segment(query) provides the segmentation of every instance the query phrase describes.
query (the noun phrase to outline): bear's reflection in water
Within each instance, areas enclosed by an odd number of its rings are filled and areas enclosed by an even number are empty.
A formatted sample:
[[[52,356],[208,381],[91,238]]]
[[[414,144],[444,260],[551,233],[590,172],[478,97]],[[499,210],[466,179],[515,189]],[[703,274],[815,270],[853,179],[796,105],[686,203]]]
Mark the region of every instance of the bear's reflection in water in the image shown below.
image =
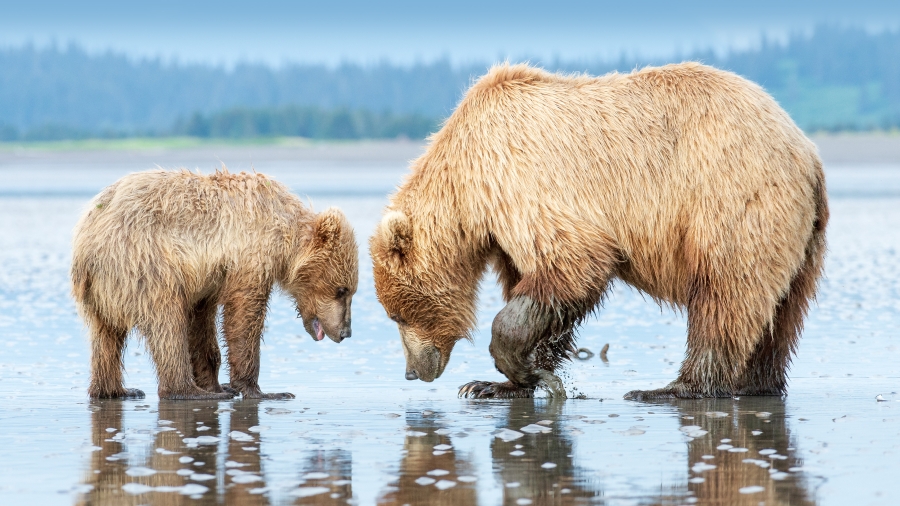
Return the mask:
[[[402,457],[398,470],[399,478],[384,491],[377,503],[387,505],[450,505],[477,504],[477,495],[472,481],[460,481],[460,477],[475,477],[475,471],[465,455],[460,455],[454,450],[452,440],[442,421],[444,414],[439,412],[424,411],[420,412],[408,412],[406,418],[407,428]]]
[[[121,505],[156,504],[167,505],[190,504],[195,505],[214,504],[237,499],[242,504],[256,505],[268,504],[268,498],[251,490],[264,488],[257,442],[250,428],[258,424],[258,402],[236,402],[230,418],[230,429],[221,427],[217,402],[160,401],[155,427],[130,429],[124,426],[125,410],[134,410],[134,403],[111,400],[92,402],[91,427],[92,443],[101,449],[92,453],[84,483],[93,487],[79,499],[78,504]],[[226,439],[228,453],[224,462],[220,461],[219,444]],[[229,438],[229,431],[243,432],[247,437]]]
[[[519,399],[511,402],[505,417],[497,420],[497,428],[511,428],[517,431],[529,426],[535,431],[539,427],[546,427],[543,433],[525,436],[509,441],[496,437],[491,443],[491,453],[495,474],[503,487],[503,505],[523,504],[552,505],[585,504],[603,495],[599,481],[590,477],[590,473],[574,463],[574,443],[571,436],[565,433],[562,411],[566,404],[564,400],[552,400]]]
[[[698,436],[688,443],[688,489],[700,504],[759,505],[815,505],[814,495],[802,472],[797,472],[804,464],[797,456],[796,438],[792,438],[786,422],[784,401],[776,397],[743,397],[739,404],[730,399],[710,399],[672,402],[681,414],[681,431],[690,436]],[[698,429],[708,431],[708,434],[697,433]]]
[[[472,462],[473,456],[456,451],[453,440],[466,436],[465,429],[448,430],[442,421],[444,413],[407,413],[408,431],[404,447],[405,452],[399,467],[399,479],[388,488],[379,500],[379,504],[399,505],[404,504],[477,504],[476,481],[488,479],[483,470],[480,474]],[[600,495],[599,490],[573,462],[573,442],[558,425],[550,424],[544,433],[524,436],[509,442],[493,437],[490,450],[494,478],[502,489],[502,504],[582,504]],[[532,399],[517,399],[501,404],[472,402],[467,404],[468,414],[483,412],[496,420],[496,428],[523,427],[544,420],[557,421],[565,401],[548,402]],[[458,419],[458,414],[448,413],[446,419]]]
[[[377,503],[389,505],[498,503],[506,504],[564,505],[623,501],[656,504],[815,505],[815,478],[805,471],[796,449],[798,438],[790,433],[782,399],[745,397],[737,402],[730,399],[693,400],[641,405],[658,414],[644,421],[650,431],[663,431],[664,441],[685,441],[686,459],[660,484],[660,476],[644,476],[642,468],[615,469],[609,466],[622,447],[622,435],[611,424],[583,426],[579,412],[598,412],[581,408],[576,402],[541,399],[519,399],[508,401],[466,401],[458,411],[407,409],[404,443],[393,481],[379,485]],[[111,400],[91,403],[92,444],[100,449],[91,453],[84,483],[90,487],[77,504],[267,504],[271,502],[299,504],[346,504],[354,502],[352,441],[304,438],[302,459],[288,464],[296,470],[290,482],[268,487],[259,451],[273,451],[277,438],[260,447],[259,401],[213,402],[160,402],[158,414],[148,413],[149,405]],[[658,443],[645,436],[627,439],[629,451],[646,451]],[[483,436],[504,429],[519,431],[506,438]],[[485,446],[465,445],[466,437],[477,437]],[[592,437],[589,447],[576,451],[576,444]],[[489,421],[467,426],[466,420]],[[390,454],[377,460],[395,462]],[[622,487],[621,476],[634,485]],[[376,491],[363,489],[361,496]]]

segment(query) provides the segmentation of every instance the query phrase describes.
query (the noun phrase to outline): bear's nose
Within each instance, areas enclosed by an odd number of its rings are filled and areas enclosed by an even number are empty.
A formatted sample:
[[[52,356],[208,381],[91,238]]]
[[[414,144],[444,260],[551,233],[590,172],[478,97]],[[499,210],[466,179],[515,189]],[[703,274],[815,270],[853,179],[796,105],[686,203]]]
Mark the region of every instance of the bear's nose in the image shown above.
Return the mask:
[[[348,326],[347,328],[343,328],[340,332],[340,336],[342,339],[351,337],[352,333],[351,329]]]
[[[417,380],[418,378],[416,371],[412,370],[406,372],[405,377],[406,379],[411,381],[413,380]]]

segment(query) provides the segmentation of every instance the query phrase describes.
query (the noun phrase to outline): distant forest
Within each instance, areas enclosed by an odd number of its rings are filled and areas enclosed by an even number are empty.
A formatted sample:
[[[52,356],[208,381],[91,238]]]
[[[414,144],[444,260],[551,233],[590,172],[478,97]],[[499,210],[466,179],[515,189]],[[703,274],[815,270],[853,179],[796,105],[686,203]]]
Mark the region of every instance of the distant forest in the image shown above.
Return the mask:
[[[160,60],[135,60],[118,53],[89,54],[74,44],[67,47],[39,48],[28,46],[0,49],[0,141],[46,140],[106,137],[183,135],[227,138],[295,136],[323,139],[424,138],[450,113],[472,80],[486,71],[491,62],[455,66],[446,60],[403,66],[386,62],[369,65],[347,63],[334,67],[305,64],[289,64],[276,68],[260,64],[241,64],[229,69],[210,65],[166,63]],[[797,34],[785,42],[763,41],[758,48],[719,55],[710,49],[664,60],[621,57],[618,61],[531,61],[549,70],[601,74],[690,59],[731,70],[763,85],[806,131],[886,130],[900,128],[900,30],[871,33],[861,29],[820,26],[810,34]]]

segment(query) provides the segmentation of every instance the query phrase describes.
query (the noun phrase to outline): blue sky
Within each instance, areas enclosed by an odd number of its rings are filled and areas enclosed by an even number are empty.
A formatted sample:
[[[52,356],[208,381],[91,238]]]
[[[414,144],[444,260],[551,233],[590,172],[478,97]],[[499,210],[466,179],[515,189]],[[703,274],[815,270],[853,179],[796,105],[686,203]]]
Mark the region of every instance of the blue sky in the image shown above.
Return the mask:
[[[645,56],[668,56],[700,48],[714,48],[720,51],[757,45],[762,34],[778,39],[821,23],[860,25],[874,31],[900,27],[900,2],[887,0],[829,1],[756,0],[743,2],[651,0],[619,2],[570,0],[547,2],[529,0],[507,1],[365,1],[351,0],[313,1],[262,0],[251,2],[195,0],[158,0],[153,2],[42,0],[16,1],[0,0],[0,46],[76,42],[93,52],[111,49],[138,57],[159,57],[181,61],[230,64],[244,60],[277,64],[287,61],[337,63],[344,60],[367,63],[385,59],[401,64],[447,57],[456,62],[479,61],[524,57],[576,59],[612,58],[624,53]]]

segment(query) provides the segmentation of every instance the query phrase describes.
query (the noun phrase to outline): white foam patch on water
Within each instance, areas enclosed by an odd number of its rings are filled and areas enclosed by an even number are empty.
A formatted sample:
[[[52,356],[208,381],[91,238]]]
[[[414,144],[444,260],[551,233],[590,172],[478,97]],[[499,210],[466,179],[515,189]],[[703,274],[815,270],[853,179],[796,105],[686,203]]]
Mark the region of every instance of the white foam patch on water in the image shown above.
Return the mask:
[[[432,478],[424,476],[423,476],[416,479],[415,483],[423,486],[430,485],[436,482],[436,480]]]
[[[516,440],[524,436],[524,434],[520,432],[510,429],[504,428],[494,434],[495,437],[507,442],[511,441]]]
[[[709,464],[702,462],[697,462],[691,467],[691,471],[695,473],[699,473],[713,469],[717,467],[716,465]]]
[[[250,473],[240,473],[242,474],[233,475],[231,479],[232,482],[241,484],[252,483],[263,480],[263,478],[257,475]]]
[[[293,490],[289,495],[296,497],[309,497],[325,493],[330,491],[330,489],[325,487],[300,487]]]
[[[441,469],[433,469],[435,470],[428,471],[426,474],[430,476],[445,476],[451,473],[447,470]]]
[[[696,438],[701,437],[709,433],[701,427],[694,425],[690,425],[688,426],[684,426],[679,429],[682,432],[687,436],[692,438]]]
[[[541,465],[541,468],[548,469],[552,469],[557,467],[557,464],[552,462],[546,462]]]
[[[254,437],[246,433],[239,431],[232,431],[227,435],[233,440],[244,442],[251,442],[255,441]]]
[[[133,467],[126,470],[125,472],[128,476],[137,477],[149,476],[153,475],[157,473],[157,471],[146,467]]]
[[[441,480],[436,483],[435,482],[435,487],[439,489],[440,490],[445,490],[456,486],[456,482],[448,480]]]
[[[303,475],[302,478],[306,480],[322,480],[330,477],[329,473],[319,472],[310,472]]]
[[[153,491],[153,487],[147,485],[136,483],[129,483],[122,486],[123,491],[129,494],[137,495]]]
[[[740,494],[753,494],[765,491],[764,487],[756,485],[752,485],[754,486],[749,486],[743,487],[738,490]]]
[[[247,430],[250,432],[255,433],[259,433],[264,432],[271,429],[271,427],[269,426],[263,426],[255,425],[257,426],[252,426]]]
[[[515,450],[509,453],[512,456],[516,456],[516,457],[525,455],[525,452],[520,450]]]
[[[526,426],[519,429],[521,432],[533,434],[542,433],[550,433],[553,431],[550,428],[542,425],[534,424],[530,424]]]

